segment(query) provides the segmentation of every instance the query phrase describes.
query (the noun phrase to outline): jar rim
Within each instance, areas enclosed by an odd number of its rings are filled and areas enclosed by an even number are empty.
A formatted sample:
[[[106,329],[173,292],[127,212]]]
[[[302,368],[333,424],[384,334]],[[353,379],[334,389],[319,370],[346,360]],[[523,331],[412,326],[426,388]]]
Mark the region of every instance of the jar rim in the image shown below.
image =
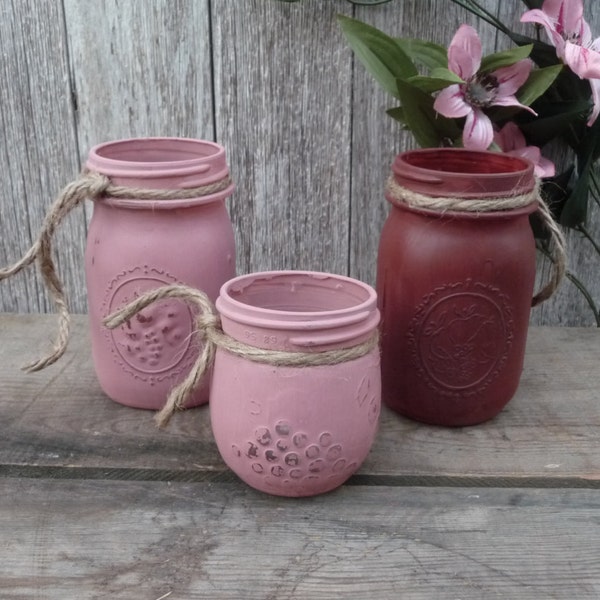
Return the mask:
[[[147,137],[145,138],[128,138],[100,143],[90,149],[87,166],[106,175],[125,176],[136,176],[141,173],[145,177],[157,178],[172,175],[182,175],[188,173],[201,173],[209,170],[211,162],[224,160],[225,154],[224,147],[215,142],[192,138],[170,137]]]
[[[467,198],[494,198],[521,195],[531,192],[535,186],[534,164],[525,158],[489,151],[477,151],[460,148],[422,148],[401,153],[397,155],[392,166],[392,172],[397,183],[415,192],[436,197],[442,196]]]
[[[342,275],[313,271],[280,270],[252,273],[231,279],[222,286],[216,305],[219,312],[227,318],[242,324],[267,326],[276,329],[307,329],[311,325],[321,328],[338,327],[367,320],[377,311],[377,294],[371,286],[358,280]],[[278,287],[282,289],[288,287],[290,293],[305,292],[303,296],[291,299],[301,303],[295,305],[278,303],[273,293]],[[323,293],[322,302],[331,302],[333,307],[321,308],[307,305],[310,292],[318,289]],[[252,286],[259,286],[252,295]],[[271,306],[265,306],[267,297]]]

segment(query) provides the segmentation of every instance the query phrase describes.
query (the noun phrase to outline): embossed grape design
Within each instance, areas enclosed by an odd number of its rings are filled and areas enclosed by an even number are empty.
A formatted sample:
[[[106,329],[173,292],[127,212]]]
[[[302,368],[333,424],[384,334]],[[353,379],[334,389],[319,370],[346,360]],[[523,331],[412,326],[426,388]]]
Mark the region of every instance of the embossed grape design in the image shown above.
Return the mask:
[[[236,445],[231,446],[235,457],[250,459],[252,471],[258,474],[279,479],[285,482],[296,481],[303,479],[315,480],[326,476],[331,477],[339,476],[343,472],[354,471],[357,466],[356,462],[348,462],[344,456],[342,444],[334,443],[333,435],[326,431],[322,432],[317,439],[311,440],[307,434],[301,431],[294,431],[286,420],[278,420],[273,427],[261,426],[255,430],[253,439],[246,442],[241,448]]]
[[[113,338],[120,355],[129,365],[142,372],[157,372],[168,369],[178,363],[188,346],[191,328],[188,310],[179,308],[172,302],[162,302],[149,307],[125,323],[118,331],[113,333]]]

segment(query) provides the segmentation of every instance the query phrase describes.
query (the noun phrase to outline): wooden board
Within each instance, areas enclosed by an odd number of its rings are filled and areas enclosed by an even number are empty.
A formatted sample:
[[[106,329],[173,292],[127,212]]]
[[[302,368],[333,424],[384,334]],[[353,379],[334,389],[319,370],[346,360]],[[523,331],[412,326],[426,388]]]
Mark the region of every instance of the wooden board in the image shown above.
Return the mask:
[[[600,335],[596,329],[531,328],[525,367],[520,387],[514,399],[495,420],[475,427],[452,429],[421,425],[384,409],[379,434],[369,457],[359,472],[357,482],[374,479],[394,485],[417,484],[484,485],[491,476],[502,480],[503,485],[580,485],[592,487],[600,484],[600,384],[597,366],[600,360]],[[0,315],[0,408],[4,434],[0,438],[0,468],[6,472],[69,477],[68,469],[97,469],[120,469],[137,479],[156,479],[169,472],[172,477],[185,480],[232,479],[217,451],[211,432],[208,406],[178,414],[165,431],[156,430],[151,412],[128,408],[112,402],[101,391],[94,375],[84,317],[76,317],[72,345],[60,363],[42,372],[28,375],[18,369],[25,361],[43,350],[54,332],[55,322],[51,316]]]
[[[311,598],[322,599],[408,598],[412,600],[504,598],[533,599],[596,599],[600,593],[600,500],[593,490],[533,490],[517,489],[345,487],[321,497],[293,500],[262,495],[240,484],[106,481],[61,481],[0,478],[0,584],[3,600],[84,598],[219,599]]]
[[[9,0],[2,3],[0,15],[0,148],[0,268],[16,262],[29,248],[41,228],[45,213],[59,191],[79,170],[77,142],[64,22],[60,2],[24,2],[20,0]],[[85,311],[85,288],[82,265],[83,249],[86,234],[85,219],[79,210],[68,218],[55,237],[55,245],[61,249],[57,264],[70,293],[72,303],[81,311]],[[7,311],[48,311],[50,306],[34,266],[0,284],[0,306]]]
[[[285,269],[304,269],[346,274],[348,267],[349,208],[350,179],[351,55],[343,40],[334,15],[339,12],[350,14],[351,8],[348,3],[307,0],[297,4],[248,0],[242,6],[238,0],[220,0],[218,9],[213,11],[215,108],[217,138],[228,149],[237,189],[230,204],[237,235],[239,272]]]
[[[447,1],[392,2],[377,6],[354,6],[344,0],[304,0],[292,3],[260,0],[151,0],[45,3],[10,0],[3,9],[0,27],[1,121],[0,168],[4,178],[0,194],[0,266],[18,259],[36,235],[51,199],[76,175],[91,146],[105,140],[150,135],[194,136],[215,139],[225,145],[237,190],[229,202],[238,244],[238,272],[283,268],[324,270],[351,275],[373,284],[379,233],[388,209],[381,195],[393,156],[414,143],[384,112],[392,103],[353,58],[336,21],[336,14],[354,15],[394,35],[417,36],[447,45],[461,21],[476,23],[464,10]],[[58,260],[74,311],[87,311],[82,259],[87,224],[82,211],[76,211],[57,235]],[[568,282],[556,298],[533,312],[532,323],[587,326],[595,322],[581,294]],[[47,312],[50,307],[39,280],[32,270],[0,285],[0,311]],[[569,233],[570,267],[588,286],[596,301],[600,295],[600,278],[595,277],[599,260],[586,240]],[[515,25],[521,3],[485,0],[484,5]],[[507,44],[490,26],[478,24],[486,53]],[[593,31],[600,31],[600,12],[592,1],[584,7]],[[590,230],[600,236],[597,207],[590,214]],[[540,275],[548,269],[540,260]]]

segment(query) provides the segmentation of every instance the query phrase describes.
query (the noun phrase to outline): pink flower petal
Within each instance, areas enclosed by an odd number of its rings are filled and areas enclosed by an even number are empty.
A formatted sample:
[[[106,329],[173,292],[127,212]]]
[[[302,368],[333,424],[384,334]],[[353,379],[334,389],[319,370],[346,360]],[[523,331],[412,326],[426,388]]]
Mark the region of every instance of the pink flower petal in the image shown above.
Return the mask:
[[[487,150],[493,140],[493,128],[491,120],[479,109],[475,109],[467,115],[462,137],[464,147],[468,149],[477,150]]]
[[[546,177],[552,177],[556,174],[556,170],[555,165],[552,161],[542,156],[541,155],[538,162],[535,166],[535,175],[541,178]]]
[[[434,103],[434,109],[439,113],[448,118],[454,118],[465,117],[472,111],[472,107],[465,101],[463,93],[458,84],[453,84],[441,91],[438,95]]]
[[[448,68],[464,80],[466,80],[473,76],[478,70],[481,64],[482,52],[482,45],[479,37],[475,29],[468,25],[463,24],[459,27],[452,40],[448,49]]]
[[[498,95],[503,96],[513,95],[527,80],[530,74],[532,67],[531,60],[521,60],[512,65],[498,69],[492,73],[497,79],[499,84],[498,89]]]
[[[510,152],[526,146],[526,141],[524,136],[518,126],[510,120],[502,129],[494,134],[494,140],[501,149],[505,152]]]
[[[562,36],[558,31],[556,26],[556,22],[544,12],[538,9],[534,9],[524,13],[520,20],[524,23],[535,23],[543,26],[552,44],[556,47],[558,56],[562,56],[565,42]]]
[[[570,42],[566,42],[564,53],[564,60],[571,70],[581,78],[591,79],[592,78],[600,78],[600,53],[591,50]]]
[[[584,9],[582,0],[545,0],[542,6],[542,10],[551,18],[556,20],[558,24],[557,31],[562,34],[580,33],[581,24],[583,20],[583,13]]]
[[[506,96],[502,97],[496,97],[492,103],[493,105],[498,106],[516,106],[522,109],[526,110],[536,116],[538,115],[531,107],[524,105],[519,102],[515,96]]]

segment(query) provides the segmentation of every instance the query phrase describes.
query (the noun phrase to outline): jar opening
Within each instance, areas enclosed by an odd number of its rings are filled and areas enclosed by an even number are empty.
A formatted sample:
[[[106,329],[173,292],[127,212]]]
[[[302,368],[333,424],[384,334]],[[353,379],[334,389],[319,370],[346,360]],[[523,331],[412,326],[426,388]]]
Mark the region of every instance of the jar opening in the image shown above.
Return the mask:
[[[279,273],[275,272],[240,277],[226,285],[226,293],[229,298],[245,306],[267,311],[290,313],[315,313],[344,311],[358,307],[371,299],[371,294],[368,288],[353,280],[339,276],[310,272]]]
[[[521,158],[500,153],[471,151],[462,149],[431,149],[407,152],[403,156],[403,162],[418,168],[449,173],[466,174],[484,174],[517,173],[527,171],[529,167],[529,163]]]
[[[202,160],[220,153],[223,149],[218,145],[208,141],[180,138],[133,138],[135,139],[122,140],[100,144],[93,149],[97,157],[105,161],[126,162],[130,164],[152,164],[165,166]]]

